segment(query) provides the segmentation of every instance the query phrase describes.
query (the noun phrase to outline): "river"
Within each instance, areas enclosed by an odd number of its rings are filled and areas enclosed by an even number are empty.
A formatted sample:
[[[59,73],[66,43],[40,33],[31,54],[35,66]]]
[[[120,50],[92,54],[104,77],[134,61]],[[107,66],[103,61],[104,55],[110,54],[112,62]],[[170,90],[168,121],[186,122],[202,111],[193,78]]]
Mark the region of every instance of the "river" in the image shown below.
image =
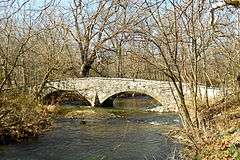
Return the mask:
[[[53,129],[42,135],[37,138],[31,138],[18,143],[0,146],[0,159],[3,160],[78,160],[154,160],[179,159],[179,151],[181,146],[172,139],[166,135],[168,126],[181,125],[179,116],[172,114],[164,114],[144,112],[133,112],[129,107],[135,107],[140,105],[140,110],[143,110],[146,101],[146,97],[139,98],[120,98],[114,103],[117,105],[116,110],[123,105],[125,110],[129,109],[132,113],[124,117],[113,118],[102,121],[96,121],[88,122],[85,124],[81,124],[81,120],[77,119],[73,119],[59,118],[57,119]],[[153,103],[146,102],[153,105]]]

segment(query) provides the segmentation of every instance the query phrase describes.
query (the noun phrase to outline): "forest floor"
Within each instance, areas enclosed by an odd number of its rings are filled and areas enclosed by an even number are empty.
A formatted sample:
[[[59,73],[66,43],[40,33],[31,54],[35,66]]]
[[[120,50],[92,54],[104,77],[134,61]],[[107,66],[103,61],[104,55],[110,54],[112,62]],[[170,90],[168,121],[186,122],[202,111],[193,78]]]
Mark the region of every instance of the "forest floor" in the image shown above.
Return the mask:
[[[201,129],[197,130],[195,134],[181,132],[182,141],[186,140],[185,142],[186,146],[184,150],[184,159],[205,160],[240,160],[240,101],[234,100],[230,100],[226,101],[221,101],[217,102],[208,107],[204,106],[201,107],[200,116],[202,120],[204,119],[206,123],[207,129]]]

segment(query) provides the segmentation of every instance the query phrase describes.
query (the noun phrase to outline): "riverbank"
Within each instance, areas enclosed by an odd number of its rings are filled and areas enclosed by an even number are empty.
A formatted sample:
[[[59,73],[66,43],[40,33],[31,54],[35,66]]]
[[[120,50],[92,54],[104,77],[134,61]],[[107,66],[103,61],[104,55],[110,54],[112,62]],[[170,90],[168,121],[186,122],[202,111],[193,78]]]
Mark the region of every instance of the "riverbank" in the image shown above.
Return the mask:
[[[179,138],[182,143],[186,146],[183,152],[184,154],[184,159],[205,160],[240,160],[240,101],[235,100],[221,101],[214,104],[209,107],[203,105],[201,108],[199,118],[200,116],[201,123],[205,123],[205,128],[195,129],[197,133],[191,133],[181,130],[176,134]]]
[[[26,138],[32,137],[36,137],[44,132],[50,128],[53,122],[53,120],[50,114],[40,103],[36,101],[29,95],[4,95],[6,96],[1,96],[0,101],[0,144],[7,144],[14,141],[20,141]]]

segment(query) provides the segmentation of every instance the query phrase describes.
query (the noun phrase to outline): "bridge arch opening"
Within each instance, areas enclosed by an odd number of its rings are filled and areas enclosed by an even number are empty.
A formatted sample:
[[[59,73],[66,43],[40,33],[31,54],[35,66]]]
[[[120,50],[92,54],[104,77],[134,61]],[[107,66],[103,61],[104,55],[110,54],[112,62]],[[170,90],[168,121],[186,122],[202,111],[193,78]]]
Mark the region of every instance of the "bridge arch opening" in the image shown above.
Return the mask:
[[[129,109],[129,108],[133,109],[132,108],[140,109],[145,108],[143,109],[153,108],[157,106],[161,106],[162,104],[157,100],[151,96],[147,94],[135,91],[124,91],[126,92],[122,92],[116,93],[112,95],[103,101],[101,105],[103,107],[125,108]]]
[[[48,94],[42,98],[43,104],[48,105],[70,105],[87,106],[91,106],[91,103],[83,96],[76,91],[75,91],[58,90],[53,92],[52,92]]]

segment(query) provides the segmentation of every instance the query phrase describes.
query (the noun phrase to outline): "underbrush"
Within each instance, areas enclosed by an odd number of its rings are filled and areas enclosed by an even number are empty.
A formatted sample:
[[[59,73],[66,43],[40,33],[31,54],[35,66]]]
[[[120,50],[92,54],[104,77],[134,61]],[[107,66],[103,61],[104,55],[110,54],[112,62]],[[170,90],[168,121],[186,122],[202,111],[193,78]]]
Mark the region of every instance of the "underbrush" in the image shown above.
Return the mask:
[[[193,142],[194,141],[188,141],[190,142],[186,143],[185,142],[186,146],[184,150],[184,159],[203,160],[240,160],[239,139],[240,141],[239,136],[237,132],[233,133],[229,133],[213,132],[208,132],[203,135],[197,141]]]
[[[227,101],[226,100],[217,102],[218,103],[213,104],[209,107],[205,106],[202,107],[202,110],[200,110],[199,118],[201,123],[205,123],[204,128],[201,124],[200,130],[195,128],[194,134],[187,131],[180,130],[178,133],[182,139],[180,140],[185,143],[186,146],[184,152],[184,159],[203,160],[240,160],[240,102],[237,100],[232,98]]]
[[[42,105],[33,99],[31,96],[27,95],[3,95],[0,99],[0,144],[3,144],[8,143],[12,141],[20,141],[24,138],[37,136],[41,134],[52,125],[52,119],[48,112],[44,109]]]

